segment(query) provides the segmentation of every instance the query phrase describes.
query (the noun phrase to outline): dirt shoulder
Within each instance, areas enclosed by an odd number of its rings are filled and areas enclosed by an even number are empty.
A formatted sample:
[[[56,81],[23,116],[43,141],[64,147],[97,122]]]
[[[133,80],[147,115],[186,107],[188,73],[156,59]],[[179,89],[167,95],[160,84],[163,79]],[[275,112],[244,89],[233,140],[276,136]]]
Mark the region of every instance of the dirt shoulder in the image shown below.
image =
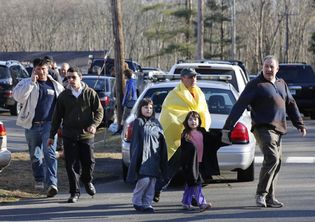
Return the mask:
[[[17,201],[22,198],[35,198],[45,196],[47,192],[41,193],[33,189],[34,182],[31,169],[31,164],[28,152],[16,152],[12,154],[12,159],[10,165],[0,173],[0,202],[10,202]],[[121,178],[121,159],[120,136],[114,136],[109,133],[107,133],[105,129],[100,129],[97,134],[95,140],[95,150],[96,164],[94,174],[94,184],[102,183]],[[58,159],[58,187],[60,193],[68,193],[68,181],[64,161],[63,159]]]

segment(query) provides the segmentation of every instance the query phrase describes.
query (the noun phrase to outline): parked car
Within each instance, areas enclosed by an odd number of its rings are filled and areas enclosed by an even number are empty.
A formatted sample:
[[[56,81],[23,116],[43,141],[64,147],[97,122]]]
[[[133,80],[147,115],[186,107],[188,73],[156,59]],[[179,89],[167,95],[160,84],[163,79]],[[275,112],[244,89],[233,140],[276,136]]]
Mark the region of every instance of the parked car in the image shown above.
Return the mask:
[[[279,65],[279,70],[277,74],[277,77],[284,79],[286,83],[287,83],[291,93],[295,99],[300,111],[306,116],[310,116],[312,120],[315,119],[315,74],[311,65],[306,64],[302,63],[284,63]]]
[[[10,114],[13,115],[17,115],[21,109],[21,105],[19,104],[14,100],[12,91],[13,89],[20,80],[24,78],[30,77],[30,76],[21,63],[17,61],[9,60],[7,61],[0,61],[0,107],[10,110]]]
[[[231,75],[232,78],[229,81],[234,87],[238,92],[242,92],[244,90],[245,86],[249,80],[249,77],[244,66],[242,62],[238,61],[234,61],[208,60],[197,60],[199,61],[188,62],[182,61],[179,63],[173,65],[168,73],[170,75],[175,74],[179,75],[182,69],[187,68],[195,68],[196,72],[202,75]]]
[[[91,62],[88,68],[88,73],[93,74],[99,74],[106,75],[110,75],[111,71],[111,70],[114,66],[114,59],[110,58],[105,59],[103,58],[90,58],[91,60]],[[138,73],[138,72],[142,73],[142,67],[135,61],[131,59],[127,59],[124,61],[128,64],[128,68],[132,70],[133,72]]]
[[[232,145],[222,146],[218,151],[218,161],[221,170],[236,171],[237,173],[237,179],[240,181],[252,181],[254,178],[254,165],[255,139],[253,135],[250,131],[251,127],[251,119],[248,111],[244,111],[231,134]],[[234,104],[240,95],[230,83],[219,81],[198,81],[198,85],[204,93],[207,101],[212,120],[210,130],[211,134],[219,138],[221,138],[223,126]],[[132,109],[130,115],[126,120],[123,130],[121,139],[122,143],[122,160],[123,178],[125,179],[127,174],[130,158],[129,148],[132,135],[133,122],[136,117],[136,111],[140,101],[147,96],[153,100],[156,117],[158,118],[160,114],[163,102],[169,91],[173,89],[179,82],[177,81],[169,81],[160,83],[152,84],[147,87],[139,97]]]
[[[7,148],[7,136],[6,129],[3,123],[3,122],[0,121],[0,172],[7,166],[9,165],[11,158],[11,153]]]
[[[97,92],[104,110],[103,125],[107,127],[108,126],[114,121],[114,114],[116,99],[115,101],[114,90],[114,86],[115,78],[107,76],[89,75],[83,75],[82,80],[84,82],[91,88],[92,88]]]

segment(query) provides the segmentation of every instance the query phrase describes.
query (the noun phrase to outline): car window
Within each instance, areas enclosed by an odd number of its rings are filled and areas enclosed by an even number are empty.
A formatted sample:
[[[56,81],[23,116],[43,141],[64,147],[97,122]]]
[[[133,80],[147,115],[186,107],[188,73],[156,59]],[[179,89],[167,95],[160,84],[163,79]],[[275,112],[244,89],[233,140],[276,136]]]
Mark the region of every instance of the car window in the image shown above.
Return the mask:
[[[5,66],[0,66],[0,79],[5,79],[10,78],[9,69]]]
[[[277,77],[284,79],[288,84],[293,83],[308,83],[315,82],[315,75],[313,71],[311,66],[307,65],[301,65],[293,66],[295,65],[285,66],[281,66],[280,64],[279,70],[277,74]]]
[[[202,88],[200,89],[204,92],[210,114],[229,114],[233,106],[236,101],[235,97],[231,91],[229,90],[213,88]],[[160,113],[161,111],[162,105],[166,96],[172,88],[150,88],[143,97],[148,97],[152,99],[154,105],[154,109],[156,113]]]
[[[102,91],[104,90],[109,91],[105,89],[108,89],[109,87],[109,83],[104,80],[106,79],[98,78],[83,78],[83,81],[91,88],[92,88],[97,91]]]
[[[233,85],[236,90],[239,91],[239,88],[237,82],[236,75],[234,71],[234,70],[219,69],[215,69],[208,67],[195,67],[195,71],[200,74],[211,75],[230,75],[232,78],[229,82]],[[176,68],[174,72],[174,74],[180,74],[180,73],[183,68]]]
[[[211,88],[201,88],[205,95],[205,96],[210,114],[229,114],[236,100],[232,92],[228,90],[223,89]]]

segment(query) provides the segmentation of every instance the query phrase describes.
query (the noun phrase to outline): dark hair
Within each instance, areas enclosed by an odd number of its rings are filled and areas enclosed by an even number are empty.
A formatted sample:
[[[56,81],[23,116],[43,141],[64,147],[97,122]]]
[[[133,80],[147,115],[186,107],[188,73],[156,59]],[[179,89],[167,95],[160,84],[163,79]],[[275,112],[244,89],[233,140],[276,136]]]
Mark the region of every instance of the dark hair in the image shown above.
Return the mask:
[[[35,58],[33,61],[33,67],[35,68],[37,66],[46,66],[44,65],[48,66],[48,64],[46,60],[41,58]]]
[[[146,106],[150,104],[153,106],[154,106],[153,101],[149,98],[144,98],[140,101],[137,111],[137,117],[140,118],[147,118],[145,117],[144,117],[141,111],[142,107]],[[156,115],[155,114],[154,110],[153,108],[152,116]]]
[[[48,62],[54,62],[54,60],[52,56],[47,55],[43,58]]]
[[[80,68],[75,66],[71,66],[73,67],[68,67],[70,68],[66,71],[68,72],[72,72],[70,73],[77,72],[80,77],[82,76],[82,73]]]
[[[201,129],[201,125],[202,123],[201,118],[198,112],[194,111],[192,111],[188,112],[188,113],[183,123],[183,124],[185,128],[182,134],[182,136],[183,136],[191,131],[191,129],[188,124],[188,120],[190,117],[191,116],[196,117],[194,118],[198,118],[199,122],[199,124],[197,128],[199,130]]]
[[[132,76],[133,72],[129,69],[125,69],[123,72],[127,79],[130,79]]]

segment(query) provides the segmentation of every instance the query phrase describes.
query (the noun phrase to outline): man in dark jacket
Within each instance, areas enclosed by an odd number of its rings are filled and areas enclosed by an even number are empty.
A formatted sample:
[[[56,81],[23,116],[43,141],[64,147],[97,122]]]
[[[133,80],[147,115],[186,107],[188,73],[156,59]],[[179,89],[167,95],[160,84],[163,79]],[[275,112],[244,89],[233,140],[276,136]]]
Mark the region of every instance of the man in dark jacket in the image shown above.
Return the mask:
[[[222,142],[229,143],[229,135],[231,130],[248,105],[251,105],[252,131],[261,150],[264,156],[264,159],[260,173],[259,180],[256,192],[256,205],[259,207],[282,207],[284,204],[277,200],[275,196],[275,182],[278,176],[280,170],[282,151],[281,142],[282,136],[287,132],[286,115],[287,113],[294,126],[301,132],[302,136],[306,136],[306,130],[301,116],[295,101],[292,96],[284,80],[276,78],[276,74],[279,68],[278,60],[273,56],[267,56],[264,60],[262,73],[256,78],[249,82],[233,107],[230,114],[225,123],[222,133]]]
[[[103,110],[97,93],[92,89],[88,87],[85,83],[81,82],[82,74],[79,68],[75,67],[70,67],[67,72],[68,88],[60,94],[57,101],[53,116],[49,142],[52,145],[54,136],[62,122],[62,129],[66,167],[69,181],[71,195],[67,202],[72,203],[79,201],[80,191],[79,177],[84,185],[87,193],[92,196],[96,193],[96,191],[92,183],[93,174],[95,163],[93,151],[94,135],[95,135],[97,126],[101,123],[103,116]],[[82,171],[81,176],[76,168],[78,160],[80,162]]]

